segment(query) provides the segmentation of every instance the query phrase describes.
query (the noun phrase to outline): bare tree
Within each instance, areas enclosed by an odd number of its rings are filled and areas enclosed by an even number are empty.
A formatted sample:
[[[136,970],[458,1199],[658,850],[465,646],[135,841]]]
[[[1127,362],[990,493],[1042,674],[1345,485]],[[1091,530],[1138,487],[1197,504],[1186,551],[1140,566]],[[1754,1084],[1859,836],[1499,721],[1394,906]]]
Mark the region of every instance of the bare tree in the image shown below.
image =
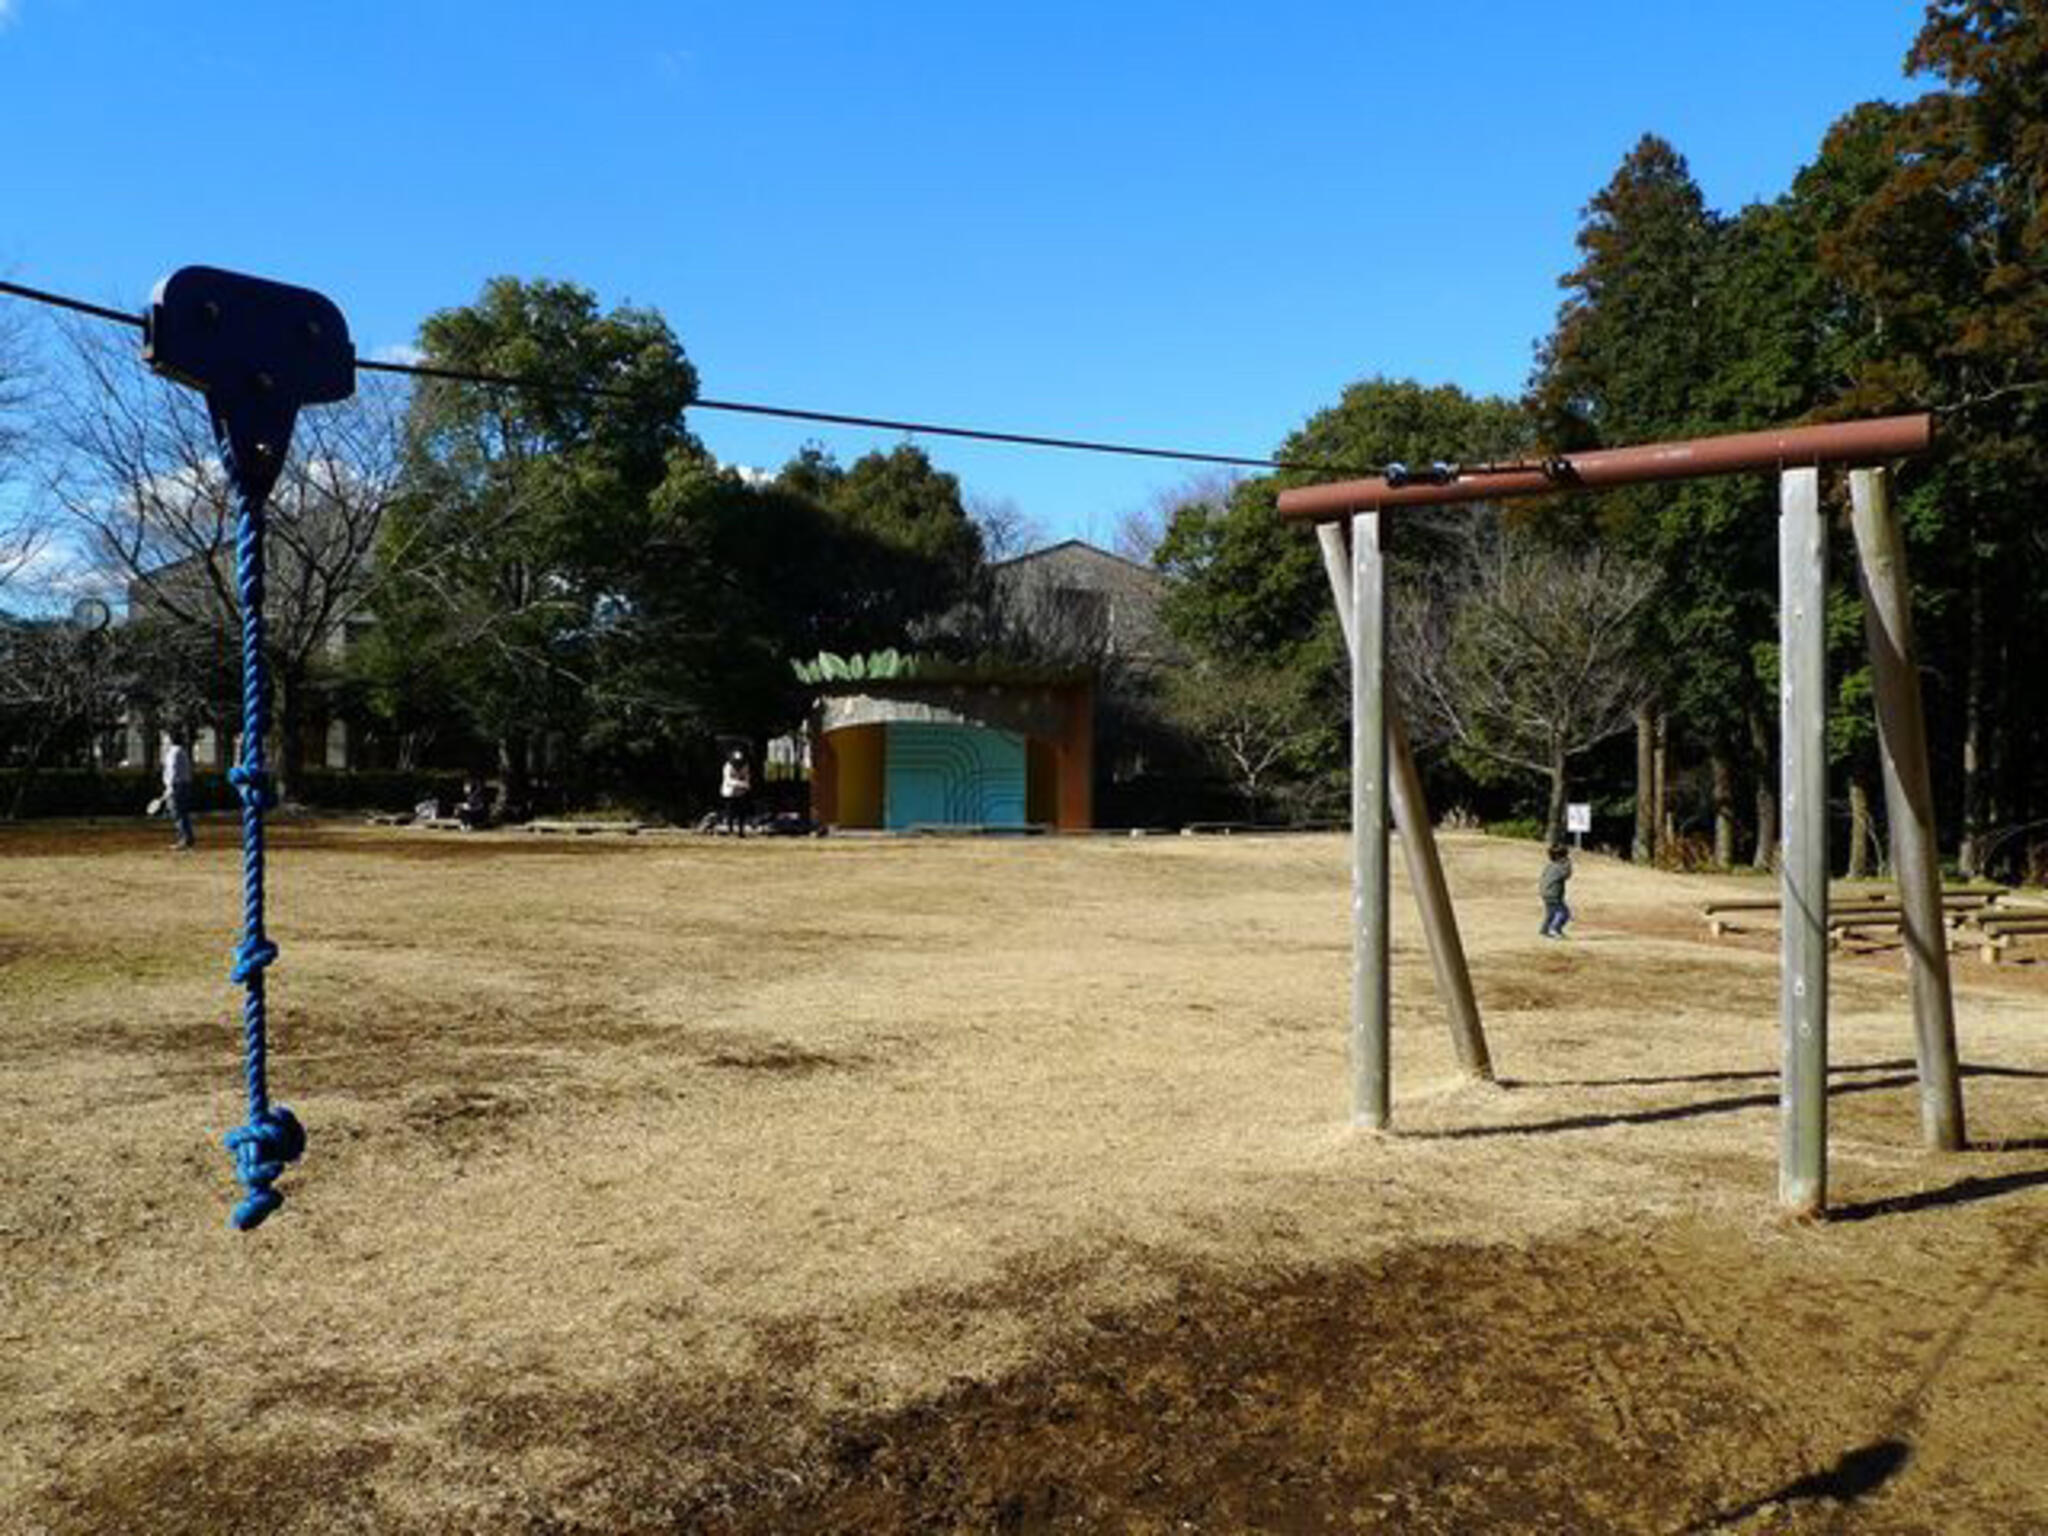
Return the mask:
[[[1141,507],[1127,508],[1117,516],[1112,548],[1114,553],[1140,564],[1150,564],[1170,525],[1175,513],[1184,506],[1201,505],[1221,510],[1227,506],[1233,492],[1244,476],[1228,468],[1202,472],[1180,483],[1159,490]]]
[[[1657,591],[1652,569],[1597,545],[1571,551],[1510,530],[1493,517],[1474,524],[1467,559],[1404,588],[1394,605],[1392,655],[1416,736],[1443,743],[1478,768],[1548,783],[1547,834],[1553,842],[1563,837],[1569,766],[1574,758],[1631,728],[1648,685],[1637,654],[1637,616]]]
[[[87,753],[99,731],[111,724],[119,709],[125,652],[119,635],[107,632],[108,607],[96,600],[82,600],[71,618],[0,618],[0,758],[14,770],[7,815],[20,817],[35,776],[60,751]]]
[[[0,597],[46,555],[49,547],[48,520],[41,505],[31,497],[24,470],[31,388],[25,328],[12,313],[0,313]]]
[[[200,395],[150,375],[130,344],[73,329],[66,372],[52,391],[50,493],[67,530],[104,575],[127,588],[131,619],[147,618],[176,636],[188,653],[232,653],[239,644],[239,607],[235,575],[235,506]],[[265,617],[280,728],[279,776],[289,786],[302,764],[306,694],[328,658],[338,653],[347,620],[364,610],[372,589],[371,563],[380,527],[397,493],[402,463],[402,390],[367,380],[351,402],[302,413],[289,459],[269,502]]]
[[[1167,706],[1170,716],[1222,766],[1252,819],[1256,819],[1274,774],[1295,764],[1316,738],[1318,724],[1301,677],[1276,667],[1248,663],[1205,661],[1173,672],[1167,685]]]
[[[9,501],[12,489],[0,481],[0,599],[6,599],[11,588],[18,590],[47,556],[51,548],[48,521],[42,509],[30,503]]]
[[[1007,560],[1025,553],[1045,542],[1043,526],[1027,515],[1013,498],[972,495],[967,498],[966,507],[969,517],[980,532],[985,560],[992,563]]]

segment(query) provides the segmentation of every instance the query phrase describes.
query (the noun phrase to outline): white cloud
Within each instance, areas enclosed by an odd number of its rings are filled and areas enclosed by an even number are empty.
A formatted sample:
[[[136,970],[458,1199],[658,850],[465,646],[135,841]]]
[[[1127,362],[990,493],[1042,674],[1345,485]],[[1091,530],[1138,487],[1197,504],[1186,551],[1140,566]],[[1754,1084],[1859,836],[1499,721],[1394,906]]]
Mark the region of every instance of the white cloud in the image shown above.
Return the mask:
[[[411,366],[417,366],[425,361],[426,354],[417,346],[407,343],[388,343],[373,350],[370,356],[375,361]],[[7,4],[9,0],[0,0],[0,6]]]
[[[118,613],[124,605],[121,584],[104,571],[95,570],[85,554],[72,543],[55,539],[9,548],[0,543],[0,607],[35,617],[49,617],[68,611],[77,599],[89,596],[108,600]]]

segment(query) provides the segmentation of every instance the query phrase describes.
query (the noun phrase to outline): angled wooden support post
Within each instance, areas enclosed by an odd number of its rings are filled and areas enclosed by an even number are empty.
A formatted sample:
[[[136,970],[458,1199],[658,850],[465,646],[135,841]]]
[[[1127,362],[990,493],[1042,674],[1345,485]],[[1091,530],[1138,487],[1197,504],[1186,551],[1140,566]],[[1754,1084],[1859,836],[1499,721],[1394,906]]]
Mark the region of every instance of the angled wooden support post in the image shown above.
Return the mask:
[[[1380,513],[1368,510],[1351,518],[1352,695],[1353,971],[1350,1059],[1353,1125],[1384,1130],[1390,1119],[1390,1027],[1391,1023],[1388,842],[1389,802],[1386,770],[1384,562],[1380,542]]]
[[[1781,474],[1780,556],[1782,889],[1781,1010],[1782,1064],[1779,1197],[1781,1205],[1794,1216],[1818,1216],[1826,1205],[1828,972],[1827,915],[1826,633],[1827,541],[1819,504],[1817,468],[1793,468]]]
[[[1892,863],[1899,889],[1910,980],[1923,1138],[1935,1150],[1961,1150],[1966,1143],[1930,770],[1913,640],[1903,532],[1891,503],[1889,473],[1882,469],[1851,470],[1852,525],[1865,608],[1865,630],[1873,670]]]
[[[1416,769],[1397,699],[1389,688],[1384,706],[1393,821],[1428,945],[1439,996],[1443,1001],[1461,1069],[1476,1080],[1493,1082],[1494,1074],[1458,925],[1445,878],[1419,773]],[[1318,538],[1347,651],[1355,655],[1350,557],[1342,524],[1325,522],[1317,526]]]

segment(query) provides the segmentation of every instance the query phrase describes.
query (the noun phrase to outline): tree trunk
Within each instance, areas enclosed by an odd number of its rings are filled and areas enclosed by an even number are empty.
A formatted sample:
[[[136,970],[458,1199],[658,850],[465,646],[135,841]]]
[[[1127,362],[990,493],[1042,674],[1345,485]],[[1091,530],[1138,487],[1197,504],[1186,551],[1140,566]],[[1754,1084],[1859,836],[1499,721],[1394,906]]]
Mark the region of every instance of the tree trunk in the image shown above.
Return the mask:
[[[1960,873],[1967,879],[1980,876],[1986,833],[1986,775],[1985,771],[1987,654],[1987,629],[1984,601],[1982,561],[1971,559],[1967,596],[1968,636],[1965,689],[1965,715],[1962,748],[1962,807],[1963,833],[1958,853]]]
[[[46,735],[31,738],[26,755],[18,764],[8,818],[14,822],[23,818],[29,792],[40,766],[42,756],[48,739]]]
[[[1654,721],[1654,750],[1652,799],[1655,831],[1653,859],[1673,846],[1675,839],[1668,808],[1669,750],[1669,715],[1660,711]]]
[[[1635,821],[1631,854],[1632,861],[1642,863],[1653,862],[1656,849],[1657,817],[1656,787],[1657,783],[1656,716],[1653,706],[1647,702],[1638,706],[1635,715],[1636,745]]]
[[[1766,870],[1775,868],[1780,838],[1776,776],[1776,757],[1769,723],[1762,710],[1752,702],[1747,711],[1755,794],[1757,832],[1752,864],[1755,869]]]
[[[503,806],[526,806],[529,802],[531,786],[528,759],[528,738],[524,731],[510,731],[501,736],[498,743],[499,772],[504,788]]]
[[[2026,819],[2020,808],[2023,796],[2016,794],[2014,745],[2018,726],[2018,710],[2014,697],[2010,626],[1998,625],[1986,651],[1995,653],[1989,659],[1990,699],[1986,708],[1992,723],[1989,734],[1984,840],[1979,847],[1980,874],[1989,879],[1998,863],[2000,846],[2011,847],[2002,829],[2014,827]]]
[[[18,762],[8,819],[17,821],[23,818],[30,791],[43,766],[46,754],[51,744],[61,732],[61,727],[45,724],[42,728],[35,730],[27,737],[25,753]]]
[[[1568,790],[1566,757],[1561,747],[1553,747],[1551,755],[1549,799],[1545,835],[1547,843],[1555,845],[1565,840],[1566,799]]]
[[[288,799],[301,778],[304,757],[300,675],[278,667],[273,670],[272,683],[277,749],[272,755],[272,769],[276,793],[280,803]]]
[[[1853,880],[1867,878],[1870,873],[1868,852],[1874,845],[1875,835],[1871,812],[1872,801],[1864,770],[1859,768],[1852,771],[1849,782],[1850,825],[1847,878]]]
[[[1737,827],[1734,808],[1735,798],[1735,766],[1732,755],[1724,743],[1718,740],[1710,748],[1709,759],[1714,818],[1714,862],[1717,867],[1727,868],[1734,865]]]

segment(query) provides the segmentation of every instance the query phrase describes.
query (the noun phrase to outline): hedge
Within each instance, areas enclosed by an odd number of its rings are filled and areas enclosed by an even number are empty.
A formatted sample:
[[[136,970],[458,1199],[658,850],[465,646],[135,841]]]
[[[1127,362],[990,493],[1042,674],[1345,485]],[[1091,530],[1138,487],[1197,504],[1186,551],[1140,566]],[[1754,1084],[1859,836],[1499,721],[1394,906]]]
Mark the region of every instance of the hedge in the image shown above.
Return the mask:
[[[31,776],[20,814],[25,818],[60,817],[141,817],[162,788],[159,775],[138,770],[43,769]],[[321,810],[408,810],[432,794],[453,801],[461,798],[462,782],[459,775],[406,772],[335,772],[303,771],[291,788],[291,801]],[[239,801],[222,774],[201,772],[194,776],[192,808],[198,812],[233,810]],[[18,771],[0,773],[0,816],[10,814],[20,785]]]

